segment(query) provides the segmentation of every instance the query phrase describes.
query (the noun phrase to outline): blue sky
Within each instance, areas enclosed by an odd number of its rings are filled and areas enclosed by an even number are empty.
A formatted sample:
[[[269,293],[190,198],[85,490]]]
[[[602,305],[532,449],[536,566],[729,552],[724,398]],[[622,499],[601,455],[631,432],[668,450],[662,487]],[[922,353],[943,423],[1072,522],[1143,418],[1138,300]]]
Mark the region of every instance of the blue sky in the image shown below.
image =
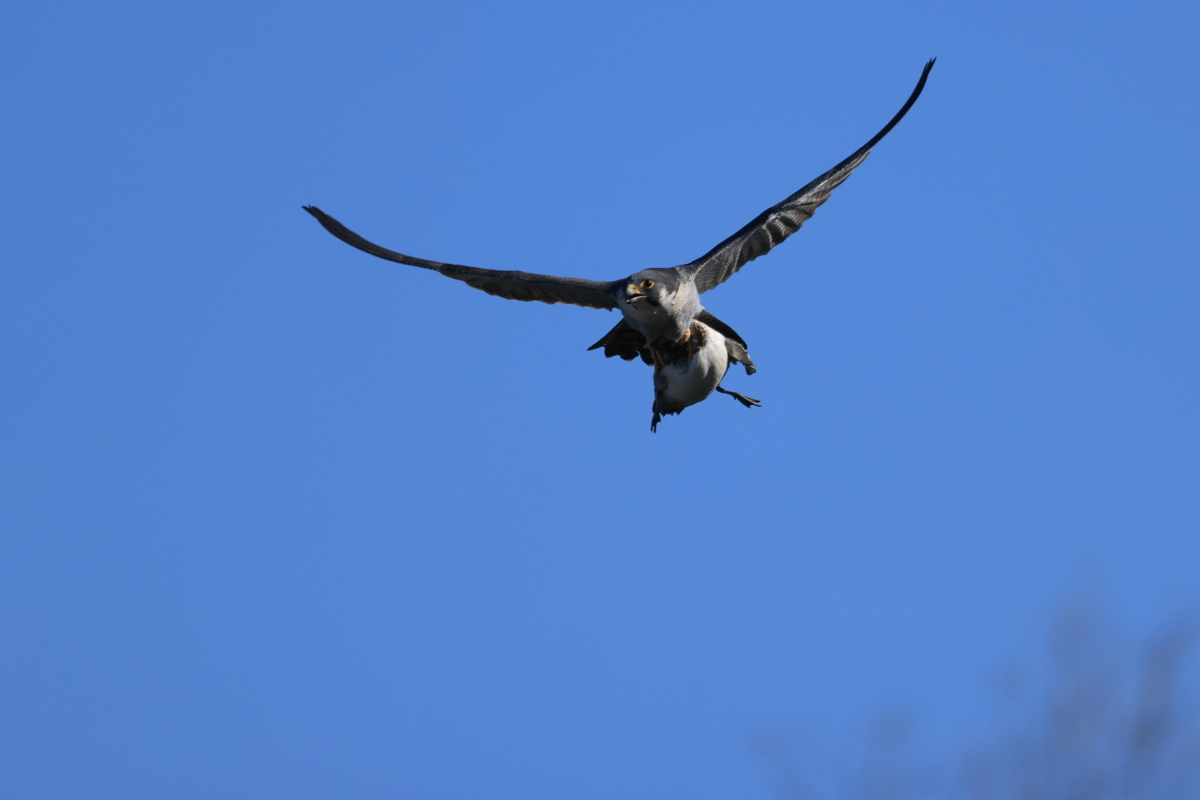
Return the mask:
[[[1200,601],[1200,271],[1198,127],[1200,13],[1191,3],[449,3],[27,4],[10,10],[0,31],[3,267],[0,271],[0,603],[0,793],[14,797],[772,798],[751,743],[761,730],[787,729],[840,749],[887,707],[911,712],[927,753],[952,753],[986,716],[989,679],[1006,659],[1034,657],[1053,609],[1081,585],[1093,586],[1133,635]],[[726,383],[764,401],[750,412],[719,396],[650,431],[650,370],[584,351],[617,320],[603,311],[502,301],[427,272],[375,260],[331,238],[299,206],[314,203],[380,244],[427,259],[602,279],[689,261],[858,147],[897,110],[930,56],[939,60],[915,109],[797,235],[708,296],[705,304],[747,339],[760,372]]]

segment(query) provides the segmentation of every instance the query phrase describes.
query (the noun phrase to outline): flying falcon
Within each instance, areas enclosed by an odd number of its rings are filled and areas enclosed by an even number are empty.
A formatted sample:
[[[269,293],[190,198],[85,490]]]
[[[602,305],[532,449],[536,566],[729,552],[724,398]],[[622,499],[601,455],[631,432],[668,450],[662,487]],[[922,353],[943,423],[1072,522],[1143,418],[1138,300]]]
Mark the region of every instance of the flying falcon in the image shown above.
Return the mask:
[[[438,272],[495,296],[515,300],[567,304],[622,312],[622,320],[588,350],[603,348],[606,357],[639,358],[653,369],[654,396],[651,427],[654,432],[663,415],[676,414],[718,392],[729,395],[747,407],[761,405],[759,401],[719,386],[733,362],[741,363],[749,375],[756,371],[743,338],[701,306],[699,295],[722,284],[749,262],[761,256],[798,230],[867,157],[873,147],[902,119],[920,95],[935,60],[929,60],[905,105],[878,133],[846,159],[787,198],[768,209],[699,259],[673,268],[649,269],[609,282],[470,267],[427,260],[390,251],[363,238],[314,206],[303,207],[331,234],[358,249],[384,259]]]

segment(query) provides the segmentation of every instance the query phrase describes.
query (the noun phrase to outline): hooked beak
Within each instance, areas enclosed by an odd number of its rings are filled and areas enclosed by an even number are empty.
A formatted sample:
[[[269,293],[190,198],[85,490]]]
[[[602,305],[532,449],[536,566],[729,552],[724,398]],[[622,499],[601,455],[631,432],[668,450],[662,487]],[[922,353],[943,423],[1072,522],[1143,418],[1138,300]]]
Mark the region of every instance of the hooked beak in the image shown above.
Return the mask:
[[[644,293],[642,293],[635,284],[631,283],[626,286],[626,301],[632,305],[639,300],[644,300],[649,305],[657,307],[658,303],[650,298]]]

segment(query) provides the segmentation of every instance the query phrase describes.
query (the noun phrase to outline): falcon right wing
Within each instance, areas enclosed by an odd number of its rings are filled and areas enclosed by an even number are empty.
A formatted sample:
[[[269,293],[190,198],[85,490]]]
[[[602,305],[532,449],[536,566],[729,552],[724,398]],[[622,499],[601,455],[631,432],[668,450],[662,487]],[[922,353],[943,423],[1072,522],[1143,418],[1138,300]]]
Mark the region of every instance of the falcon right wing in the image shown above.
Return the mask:
[[[592,308],[613,310],[617,307],[616,292],[622,281],[604,282],[575,278],[550,276],[514,271],[492,270],[432,261],[404,255],[381,247],[363,238],[314,206],[303,206],[331,234],[354,247],[370,254],[390,261],[432,270],[495,296],[514,300],[569,304]]]

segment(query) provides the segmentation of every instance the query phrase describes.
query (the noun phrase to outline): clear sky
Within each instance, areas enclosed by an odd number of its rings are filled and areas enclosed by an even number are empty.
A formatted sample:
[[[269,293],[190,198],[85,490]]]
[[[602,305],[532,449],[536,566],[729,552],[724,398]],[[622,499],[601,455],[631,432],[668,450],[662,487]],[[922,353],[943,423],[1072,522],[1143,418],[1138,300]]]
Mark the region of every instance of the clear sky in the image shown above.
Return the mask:
[[[1200,10],[1190,2],[495,3],[15,3],[0,27],[0,231],[0,796],[28,798],[771,798],[751,743],[761,731],[785,729],[826,742],[852,741],[880,709],[907,708],[929,752],[948,752],[982,723],[992,674],[1008,658],[1033,657],[1053,609],[1081,585],[1093,586],[1132,632],[1200,602],[1200,160]],[[585,351],[617,318],[596,310],[502,301],[431,273],[374,259],[333,239],[300,209],[311,202],[383,245],[432,260],[603,279],[689,261],[864,143],[898,109],[931,56],[939,59],[918,105],[800,233],[703,299],[747,340],[760,372],[725,382],[764,401],[751,411],[718,396],[650,430],[651,370]]]

